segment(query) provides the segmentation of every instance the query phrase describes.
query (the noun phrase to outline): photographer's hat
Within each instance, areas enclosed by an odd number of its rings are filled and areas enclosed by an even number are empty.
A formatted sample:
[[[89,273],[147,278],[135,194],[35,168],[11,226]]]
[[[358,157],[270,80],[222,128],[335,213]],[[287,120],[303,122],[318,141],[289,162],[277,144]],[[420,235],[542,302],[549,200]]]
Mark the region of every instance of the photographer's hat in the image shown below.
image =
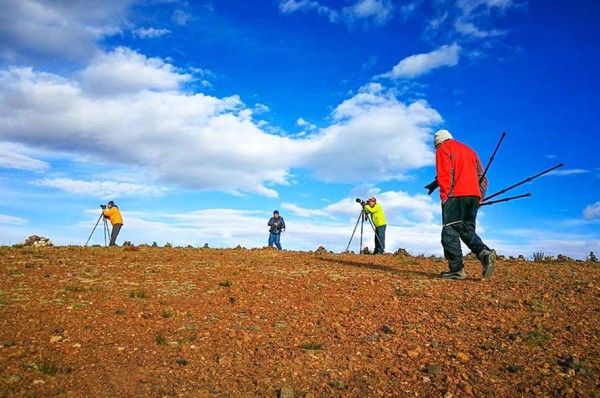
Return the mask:
[[[112,200],[107,203],[113,206],[114,206],[114,200],[113,202]]]
[[[436,148],[444,142],[453,138],[449,131],[444,129],[440,130],[435,133],[433,141]]]
[[[272,213],[275,214],[279,214],[279,212],[280,211],[276,210]]]

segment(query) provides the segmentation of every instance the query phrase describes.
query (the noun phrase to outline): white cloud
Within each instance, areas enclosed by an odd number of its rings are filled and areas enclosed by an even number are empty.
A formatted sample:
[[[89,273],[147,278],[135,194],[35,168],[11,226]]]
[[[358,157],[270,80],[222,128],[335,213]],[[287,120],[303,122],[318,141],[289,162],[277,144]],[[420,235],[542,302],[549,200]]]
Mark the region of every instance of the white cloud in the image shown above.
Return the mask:
[[[22,218],[6,215],[0,214],[0,224],[25,225],[28,221]]]
[[[287,210],[296,215],[300,217],[310,218],[317,217],[332,217],[331,215],[324,211],[317,209],[309,209],[303,208],[295,204],[291,203],[283,203],[280,208]]]
[[[561,176],[571,175],[580,174],[584,174],[589,173],[589,170],[579,169],[567,169],[565,170],[554,170],[548,173],[548,175]]]
[[[313,130],[314,130],[318,127],[317,126],[307,121],[302,118],[298,118],[296,122],[296,123],[298,126],[310,131]]]
[[[174,67],[156,58],[148,58],[127,48],[118,48],[111,53],[99,55],[81,74],[81,84],[90,94],[115,95],[138,92],[144,90],[176,90],[180,84],[191,80],[191,75],[178,73]]]
[[[124,21],[126,12],[134,0],[114,1],[107,1],[99,2],[95,0],[67,1],[12,0],[2,0],[0,4],[0,57],[6,59],[17,62],[31,59],[48,59],[65,58],[79,60],[86,60],[98,52],[96,44],[100,38],[119,32]]]
[[[339,18],[338,12],[329,7],[320,4],[319,2],[311,0],[284,0],[279,5],[280,12],[286,14],[290,14],[295,12],[315,10],[319,15],[324,15],[332,22],[337,22]]]
[[[393,79],[404,78],[414,78],[429,72],[434,69],[446,66],[454,66],[458,64],[459,56],[462,47],[455,43],[451,45],[444,45],[437,49],[429,53],[413,55],[403,59],[389,72],[380,76]]]
[[[130,50],[121,49],[105,56],[78,75],[82,80],[72,80],[26,68],[16,68],[0,71],[0,100],[4,105],[0,110],[0,140],[15,142],[34,148],[58,151],[90,162],[99,161],[120,165],[134,165],[155,176],[161,182],[199,190],[219,190],[232,193],[251,192],[270,197],[278,197],[272,185],[287,185],[291,168],[302,167],[311,170],[316,177],[326,181],[355,182],[404,178],[407,170],[433,164],[433,153],[429,144],[432,125],[442,122],[440,115],[423,100],[405,105],[377,84],[369,85],[337,107],[332,115],[333,124],[306,138],[298,139],[266,133],[253,118],[253,111],[245,106],[237,96],[222,98],[176,91],[177,85],[188,78],[160,60],[146,58]],[[357,158],[357,154],[370,160],[368,168]],[[128,77],[132,78],[127,87],[119,85]],[[277,148],[278,156],[272,156],[273,148]],[[122,72],[118,75],[109,65]]]
[[[406,178],[405,171],[433,164],[434,158],[430,143],[432,126],[441,122],[441,116],[424,101],[419,101],[406,105],[398,101],[391,93],[387,92],[378,84],[371,84],[356,95],[340,104],[332,114],[334,124],[307,138],[304,142],[308,148],[298,165],[312,168],[316,176],[325,181],[348,182],[358,183],[372,181],[375,177],[378,181]]]
[[[37,160],[19,152],[24,149],[20,146],[0,142],[0,168],[5,168],[25,170],[36,171],[42,171],[49,168],[49,164],[43,161]]]
[[[357,0],[351,5],[344,7],[340,10],[336,10],[317,1],[309,0],[286,0],[279,3],[280,12],[287,14],[298,12],[315,11],[321,15],[325,15],[332,23],[344,22],[350,25],[362,21],[371,21],[377,24],[384,24],[390,20],[393,15],[394,7],[390,0]]]
[[[500,13],[504,13],[509,9],[520,6],[514,0],[460,0],[455,4],[459,12],[454,21],[454,27],[456,31],[464,36],[478,39],[501,36],[507,32],[489,27],[491,20],[490,16],[496,11]]]
[[[190,13],[182,9],[177,9],[174,13],[172,17],[173,22],[180,26],[186,26],[188,22],[189,22],[195,19],[193,15]],[[211,10],[210,6],[208,6],[204,8]]]
[[[583,211],[583,215],[584,219],[589,220],[591,220],[600,219],[600,202],[596,202],[596,203],[587,206]]]
[[[351,6],[346,7],[342,10],[343,14],[347,19],[347,21],[352,22],[359,20],[371,20],[378,24],[385,24],[393,15],[393,4],[388,0],[359,0]]]
[[[172,32],[168,29],[145,28],[141,28],[134,30],[134,34],[139,37],[143,39],[148,38],[156,38],[164,36],[169,34]]]
[[[431,224],[439,216],[440,210],[439,204],[434,202],[430,196],[417,194],[412,196],[406,192],[400,191],[390,191],[380,192],[377,188],[368,188],[356,192],[356,196],[364,200],[372,196],[376,197],[378,202],[382,207],[388,224],[407,226],[424,223],[425,224]],[[358,215],[361,210],[360,205],[356,202],[354,198],[347,198],[343,200],[329,205],[322,210],[332,214],[338,214],[347,216]]]
[[[139,184],[114,181],[89,181],[75,180],[67,178],[45,178],[31,182],[35,185],[59,189],[71,193],[83,195],[92,195],[99,198],[104,198],[146,196],[157,196],[167,193],[167,188]]]
[[[505,34],[505,32],[494,29],[488,30],[487,31],[479,29],[473,22],[466,22],[462,20],[458,20],[454,22],[456,31],[466,36],[470,36],[472,37],[482,39],[480,38],[495,37],[500,36]]]

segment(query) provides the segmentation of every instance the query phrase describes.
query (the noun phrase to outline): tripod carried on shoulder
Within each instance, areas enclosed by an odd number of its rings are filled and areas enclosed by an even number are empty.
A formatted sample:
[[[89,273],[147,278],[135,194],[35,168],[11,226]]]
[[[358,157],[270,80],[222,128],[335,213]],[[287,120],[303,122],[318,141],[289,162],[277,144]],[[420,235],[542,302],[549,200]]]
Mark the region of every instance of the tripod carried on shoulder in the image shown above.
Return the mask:
[[[101,219],[103,220],[103,229],[104,233],[105,247],[107,247],[107,240],[109,235],[109,230],[107,221],[103,213],[101,213],[93,229],[84,246],[85,247],[87,246],[98,225],[99,224]]]
[[[358,227],[359,223],[361,224],[360,231],[359,253],[362,251],[363,243],[364,221],[368,221],[375,235],[375,239],[376,239],[382,247],[383,245],[380,239],[375,230],[375,227],[367,212],[364,209],[365,202],[359,198],[356,198],[356,202],[361,204],[361,211],[356,222],[355,226],[348,244],[345,251],[348,252],[351,243]]]
[[[509,201],[515,199],[533,196],[529,193],[491,201],[489,200],[534,179],[563,166],[565,164],[561,163],[560,164],[525,179],[511,186],[497,192],[482,199],[480,206],[492,205],[492,204]],[[503,132],[501,137],[492,154],[484,170],[483,174],[480,178],[480,182],[483,181],[501,143],[506,135],[506,132]],[[429,184],[424,187],[429,190],[427,194],[431,195],[438,186],[437,178]]]

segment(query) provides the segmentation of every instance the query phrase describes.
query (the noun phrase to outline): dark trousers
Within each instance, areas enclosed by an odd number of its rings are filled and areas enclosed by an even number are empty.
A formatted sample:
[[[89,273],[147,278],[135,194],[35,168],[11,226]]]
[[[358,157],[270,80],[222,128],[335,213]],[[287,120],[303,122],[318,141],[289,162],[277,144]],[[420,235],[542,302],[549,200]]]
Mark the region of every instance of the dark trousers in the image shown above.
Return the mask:
[[[374,254],[382,254],[384,253],[385,245],[385,235],[386,225],[381,225],[383,226],[376,227],[375,230],[375,243]]]
[[[444,251],[444,257],[448,260],[450,271],[455,272],[459,271],[463,268],[462,253],[460,241],[462,240],[472,252],[478,255],[484,250],[489,250],[476,233],[476,218],[479,205],[479,198],[470,196],[468,197],[451,197],[442,206],[442,213],[443,227],[441,237],[441,241]]]
[[[114,224],[112,228],[111,236],[109,246],[115,246],[117,237],[123,224]]]

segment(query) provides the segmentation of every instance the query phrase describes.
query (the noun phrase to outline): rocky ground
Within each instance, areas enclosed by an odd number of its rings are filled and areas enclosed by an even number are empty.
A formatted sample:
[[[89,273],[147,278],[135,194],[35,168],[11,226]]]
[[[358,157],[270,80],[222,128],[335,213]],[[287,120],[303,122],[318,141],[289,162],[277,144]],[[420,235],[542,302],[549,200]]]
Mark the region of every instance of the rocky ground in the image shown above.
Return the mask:
[[[437,276],[447,266],[441,259],[391,255],[378,256],[262,250],[129,247],[118,248],[46,247],[0,248],[0,397],[405,397],[600,397],[600,268],[597,263],[547,263],[501,260],[492,279],[482,281],[480,265],[474,260],[466,261],[467,281],[446,281]]]

